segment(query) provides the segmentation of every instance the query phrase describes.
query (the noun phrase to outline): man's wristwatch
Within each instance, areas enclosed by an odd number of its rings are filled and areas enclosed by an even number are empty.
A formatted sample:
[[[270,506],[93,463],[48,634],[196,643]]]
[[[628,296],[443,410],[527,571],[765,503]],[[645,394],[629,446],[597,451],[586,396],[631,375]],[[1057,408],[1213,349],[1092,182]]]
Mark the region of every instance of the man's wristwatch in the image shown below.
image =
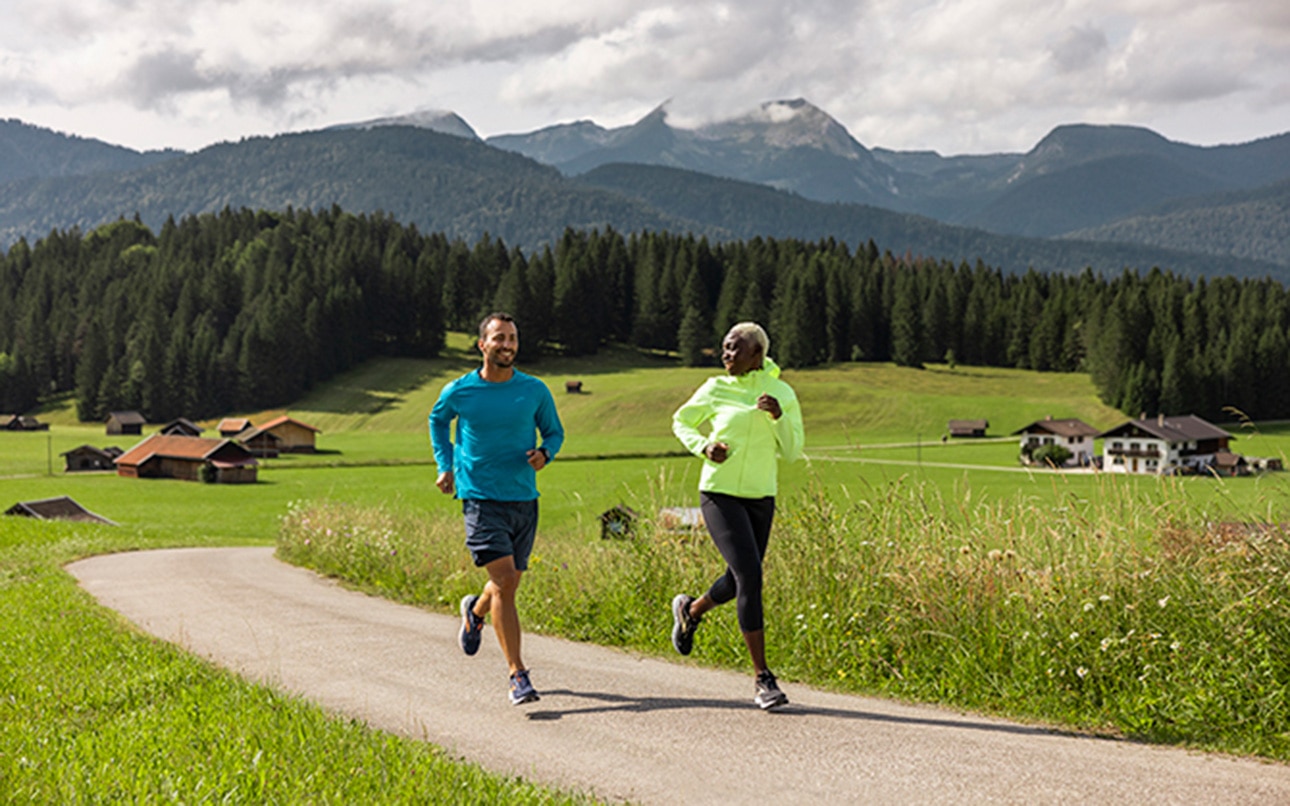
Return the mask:
[[[538,447],[536,450],[541,453],[544,457],[544,462],[549,463],[551,460],[551,456],[549,450],[544,447]]]

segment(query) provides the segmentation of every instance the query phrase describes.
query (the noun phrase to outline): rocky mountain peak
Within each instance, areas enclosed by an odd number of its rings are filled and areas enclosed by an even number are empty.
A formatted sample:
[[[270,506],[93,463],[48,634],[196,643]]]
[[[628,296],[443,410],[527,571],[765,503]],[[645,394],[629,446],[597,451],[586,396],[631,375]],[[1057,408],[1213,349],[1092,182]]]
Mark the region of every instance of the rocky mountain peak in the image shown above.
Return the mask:
[[[756,110],[734,119],[710,124],[700,128],[699,134],[710,139],[730,139],[746,143],[758,143],[766,147],[779,149],[810,148],[850,159],[858,159],[867,154],[867,150],[851,136],[844,126],[826,112],[802,98],[779,100],[762,103]]]
[[[423,109],[408,114],[374,119],[366,121],[340,124],[328,127],[329,130],[366,129],[389,126],[408,126],[425,129],[473,140],[480,140],[479,136],[467,122],[451,110]]]

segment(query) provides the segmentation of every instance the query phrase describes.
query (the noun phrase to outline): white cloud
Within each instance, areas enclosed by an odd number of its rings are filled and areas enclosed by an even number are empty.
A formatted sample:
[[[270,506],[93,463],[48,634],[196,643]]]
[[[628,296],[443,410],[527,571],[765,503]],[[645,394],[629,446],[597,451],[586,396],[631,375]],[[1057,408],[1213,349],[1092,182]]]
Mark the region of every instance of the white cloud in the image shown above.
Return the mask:
[[[670,97],[673,120],[684,125],[745,112],[770,99],[804,97],[834,115],[867,145],[937,149],[945,153],[1027,149],[1055,125],[1077,121],[1135,123],[1187,142],[1249,139],[1290,130],[1290,4],[1251,0],[1198,4],[1172,0],[778,0],[663,2],[656,0],[576,0],[555,4],[494,0],[418,3],[407,0],[323,0],[268,3],[258,0],[10,0],[0,32],[0,114],[140,147],[197,147],[216,140],[436,107],[454,109],[483,134],[526,130],[582,117],[613,126],[627,123]]]

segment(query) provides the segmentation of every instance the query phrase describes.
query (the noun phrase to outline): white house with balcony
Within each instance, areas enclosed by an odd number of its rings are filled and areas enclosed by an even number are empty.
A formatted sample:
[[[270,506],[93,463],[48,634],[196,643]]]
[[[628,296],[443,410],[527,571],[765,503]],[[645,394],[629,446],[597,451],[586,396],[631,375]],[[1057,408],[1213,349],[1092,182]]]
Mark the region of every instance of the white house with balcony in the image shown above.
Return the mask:
[[[1199,472],[1219,465],[1221,460],[1233,456],[1227,447],[1234,436],[1203,419],[1194,415],[1169,417],[1160,415],[1155,418],[1145,418],[1132,420],[1101,434],[1103,442],[1103,470],[1107,472],[1137,473],[1167,475],[1188,471]]]
[[[1098,429],[1076,418],[1066,418],[1058,419],[1048,416],[1013,432],[1014,437],[1020,435],[1020,451],[1024,461],[1031,462],[1036,451],[1047,445],[1058,445],[1070,452],[1071,458],[1067,461],[1066,466],[1084,467],[1092,464],[1094,455],[1094,441],[1099,433]]]

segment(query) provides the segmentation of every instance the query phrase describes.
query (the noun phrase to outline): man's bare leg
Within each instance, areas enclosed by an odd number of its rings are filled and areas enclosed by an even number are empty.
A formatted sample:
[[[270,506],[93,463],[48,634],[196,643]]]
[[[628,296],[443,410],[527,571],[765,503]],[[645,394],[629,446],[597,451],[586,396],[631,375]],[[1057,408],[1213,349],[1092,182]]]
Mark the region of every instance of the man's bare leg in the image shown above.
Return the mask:
[[[484,566],[490,578],[474,607],[474,614],[482,618],[485,614],[491,614],[493,628],[511,674],[526,668],[523,664],[521,656],[521,629],[516,606],[516,595],[523,573],[514,567],[514,558],[508,555],[489,562]]]

